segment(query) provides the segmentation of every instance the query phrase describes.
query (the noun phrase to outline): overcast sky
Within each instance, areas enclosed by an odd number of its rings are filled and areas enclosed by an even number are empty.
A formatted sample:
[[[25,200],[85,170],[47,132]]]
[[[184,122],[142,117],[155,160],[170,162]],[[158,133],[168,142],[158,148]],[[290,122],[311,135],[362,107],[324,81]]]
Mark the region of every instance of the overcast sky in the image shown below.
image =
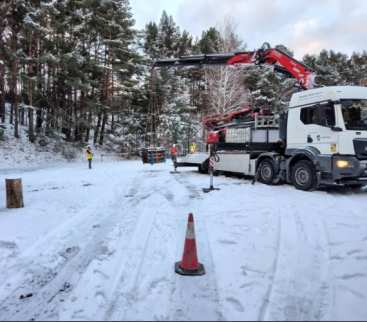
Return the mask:
[[[295,52],[296,57],[300,58],[307,53],[317,53],[322,49],[332,49],[350,54],[354,51],[360,51],[367,50],[367,0],[153,0],[149,2],[145,0],[130,0],[137,28],[143,28],[147,22],[152,21],[158,22],[163,10],[174,17],[175,22],[180,26],[181,30],[185,29],[195,36],[200,36],[202,31],[212,26],[220,26],[227,16],[232,18],[237,26],[237,32],[247,45],[248,50],[259,48],[265,40],[272,45],[283,44],[287,46]]]

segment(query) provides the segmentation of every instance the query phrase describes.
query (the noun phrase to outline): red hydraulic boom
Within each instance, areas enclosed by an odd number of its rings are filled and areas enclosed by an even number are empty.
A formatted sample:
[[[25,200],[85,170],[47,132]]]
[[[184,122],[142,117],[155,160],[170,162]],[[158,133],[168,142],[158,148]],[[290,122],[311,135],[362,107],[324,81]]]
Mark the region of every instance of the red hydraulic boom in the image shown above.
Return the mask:
[[[264,45],[259,49],[255,51],[224,54],[212,54],[188,56],[183,56],[179,58],[156,60],[153,67],[173,67],[203,65],[224,65],[247,64],[251,64],[260,65],[265,64],[273,66],[275,71],[296,79],[302,89],[308,89],[313,88],[314,84],[315,74],[310,68],[284,52],[276,48],[271,48],[268,43],[264,43]]]

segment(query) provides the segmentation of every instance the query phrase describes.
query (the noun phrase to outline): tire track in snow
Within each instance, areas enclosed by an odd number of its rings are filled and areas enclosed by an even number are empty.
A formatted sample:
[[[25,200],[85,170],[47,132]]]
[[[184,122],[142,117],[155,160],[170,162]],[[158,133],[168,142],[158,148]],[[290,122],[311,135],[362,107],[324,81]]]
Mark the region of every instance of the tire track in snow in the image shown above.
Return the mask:
[[[66,309],[62,316],[62,320],[78,319],[120,320],[133,311],[143,315],[141,319],[147,319],[146,313],[151,312],[155,302],[149,306],[148,310],[144,307],[149,300],[149,294],[166,287],[168,273],[156,276],[164,266],[170,271],[171,265],[166,264],[161,260],[157,263],[154,257],[158,256],[165,257],[166,253],[156,249],[169,244],[175,237],[175,225],[170,224],[162,230],[160,221],[156,220],[157,214],[162,215],[162,210],[154,214],[154,209],[161,209],[165,211],[164,215],[171,217],[175,210],[167,211],[165,203],[174,199],[169,192],[162,184],[162,178],[148,172],[148,177],[153,180],[143,181],[149,183],[149,190],[153,191],[148,198],[143,198],[139,204],[134,203],[130,209],[137,221],[130,224],[129,232],[127,237],[109,236],[111,240],[111,246],[115,251],[111,258],[100,263],[93,262],[90,269],[92,276],[94,271],[102,272],[109,272],[109,276],[103,278],[103,285],[98,285],[101,278],[95,276],[90,280],[84,278],[84,283],[91,283],[97,287],[90,286],[86,292],[82,287],[73,292],[74,297],[78,297],[77,303],[69,303],[75,308],[72,312]],[[160,237],[161,231],[165,232],[169,230],[173,232],[170,237],[165,237],[164,242],[159,242],[156,247],[155,243]],[[91,307],[90,303],[94,293],[97,289],[94,302],[98,301],[97,305]],[[140,289],[146,286],[145,279],[150,283],[146,293]],[[150,264],[158,266],[151,271],[146,271],[145,267],[150,268]],[[159,315],[163,308],[159,308]],[[132,302],[132,298],[138,300]],[[173,263],[174,254],[171,259]]]
[[[102,261],[93,263],[89,269],[91,274],[87,274],[85,281],[87,284],[89,275],[93,276],[91,282],[86,291],[83,285],[74,292],[74,297],[78,298],[75,303],[70,303],[73,308],[72,312],[65,306],[64,311],[61,317],[65,320],[75,319],[80,320],[90,319],[105,320],[112,319],[112,315],[117,314],[126,304],[133,293],[127,293],[125,297],[121,296],[121,290],[128,285],[134,285],[138,283],[143,260],[147,251],[155,216],[151,216],[151,206],[148,201],[156,196],[156,180],[144,180],[144,184],[148,183],[144,188],[140,198],[134,198],[127,208],[130,214],[128,223],[120,223],[119,226],[125,229],[120,233],[118,229],[108,236],[108,244],[113,251],[112,255]],[[155,178],[155,175],[148,174],[148,178]],[[147,194],[143,192],[148,190],[154,192]],[[102,277],[94,276],[97,272]],[[97,305],[93,304],[98,301]],[[101,284],[97,284],[100,280]]]
[[[310,265],[304,269],[307,271],[311,271],[310,283],[304,282],[309,287],[306,289],[308,292],[308,299],[310,302],[311,311],[306,311],[301,315],[301,319],[306,319],[319,320],[327,318],[327,313],[330,306],[330,297],[331,287],[329,277],[330,279],[330,269],[329,260],[330,256],[329,251],[327,237],[322,217],[316,210],[313,216],[308,217],[307,214],[297,211],[295,214],[296,223],[299,228],[300,236],[302,236],[303,243],[308,249],[310,255],[306,263]],[[313,217],[311,222],[309,217]]]
[[[217,281],[216,276],[215,267],[212,249],[209,238],[209,235],[207,225],[205,219],[203,220],[204,232],[204,237],[205,243],[207,246],[207,253],[209,254],[208,258],[209,260],[207,263],[207,274],[211,274],[210,278],[212,282],[213,288],[213,303],[216,307],[216,312],[218,319],[218,320],[222,321],[226,320],[224,315],[222,306],[221,301],[224,300],[220,298],[220,295]],[[242,304],[237,300],[236,306],[237,310],[241,311],[243,308]]]
[[[144,261],[154,225],[155,215],[153,217],[149,216],[143,216],[146,218],[140,218],[134,233],[129,244],[126,256],[126,260],[121,264],[121,269],[117,274],[116,280],[112,294],[110,307],[107,311],[103,319],[106,320],[125,320],[125,312],[129,306],[133,305],[136,300],[136,293],[137,285],[142,270],[142,266]],[[132,274],[134,278],[131,277]]]
[[[120,281],[115,284],[111,304],[106,314],[102,319],[111,320],[148,319],[165,319],[164,309],[161,305],[158,312],[154,313],[154,305],[158,295],[160,300],[160,304],[169,302],[170,292],[166,291],[172,288],[172,276],[171,265],[166,263],[173,261],[174,254],[169,254],[170,250],[169,247],[164,247],[174,240],[176,217],[169,214],[174,214],[177,209],[177,203],[171,188],[169,191],[166,186],[168,185],[172,188],[170,180],[164,182],[163,187],[161,182],[156,182],[154,193],[155,200],[149,204],[149,209],[152,209],[153,214],[145,214],[140,220],[139,227],[137,227],[129,247],[130,250],[126,257],[133,258],[133,263],[124,263],[119,273]],[[150,316],[146,317],[147,307],[149,305]],[[126,275],[130,275],[129,280],[125,279]],[[142,243],[144,239],[144,246],[140,247]],[[160,216],[158,221],[158,213]]]
[[[104,254],[106,250],[103,246],[104,237],[114,227],[116,222],[120,219],[118,215],[108,216],[109,211],[106,211],[106,216],[100,216],[98,211],[94,219],[98,219],[98,229],[91,228],[91,223],[88,219],[84,224],[77,227],[78,234],[72,234],[72,240],[68,239],[70,235],[68,229],[68,225],[63,225],[61,230],[55,230],[60,233],[63,237],[59,237],[56,244],[52,248],[48,248],[51,241],[47,238],[36,245],[42,249],[41,263],[36,263],[36,260],[26,258],[20,263],[15,266],[20,267],[20,271],[16,276],[12,276],[15,285],[7,296],[2,302],[0,306],[0,318],[17,320],[36,319],[46,318],[51,315],[55,318],[58,305],[54,300],[59,295],[67,295],[67,292],[62,291],[66,282],[70,286],[67,291],[69,292],[78,282],[90,263],[97,257]],[[55,266],[54,262],[56,257],[60,262],[60,254],[66,246],[71,244],[75,245],[86,239],[88,241],[80,246],[78,252]],[[114,203],[110,204],[111,211],[119,207],[120,203],[120,193],[117,192]],[[21,293],[32,292],[33,296],[26,300],[20,302],[18,298]],[[133,187],[138,187],[140,182],[139,180],[133,180]],[[138,197],[134,197],[129,203],[134,203]],[[37,308],[43,308],[41,313]],[[66,230],[66,236],[62,234]],[[72,219],[70,222],[75,223]]]
[[[201,189],[191,183],[183,178],[180,174],[176,174],[178,175],[174,175],[174,179],[181,185],[184,186],[189,193],[189,198],[191,199],[195,199],[199,200],[203,199],[201,192],[200,194]]]
[[[262,306],[261,306],[258,320],[260,321],[264,321],[268,308],[270,301],[270,299],[272,295],[274,283],[278,269],[279,264],[280,246],[282,230],[282,219],[280,214],[278,214],[278,227],[277,232],[278,230],[277,238],[275,256],[272,269],[272,274],[268,289],[264,298]]]
[[[310,216],[310,214],[301,214],[297,211],[297,207],[289,206],[280,220],[287,223],[287,229],[281,231],[277,273],[275,275],[271,289],[269,299],[269,303],[260,315],[261,320],[319,320],[323,318],[329,304],[329,296],[330,288],[328,279],[328,265],[327,242],[324,229],[320,220],[315,216]]]
[[[129,279],[116,288],[117,291],[114,297],[113,305],[105,319],[108,320],[166,320],[165,308],[169,300],[170,290],[172,283],[172,266],[170,263],[174,256],[166,246],[172,241],[173,230],[169,224],[162,224],[158,219],[162,213],[157,212],[146,240],[146,245],[143,252],[138,252],[134,251],[134,256],[138,257],[138,264],[135,269],[128,273],[124,268],[124,273],[130,275]],[[167,229],[171,231],[167,233]]]
[[[98,222],[103,220],[110,215],[105,210],[103,205],[95,209],[93,203],[93,207],[85,209],[79,213],[66,220],[62,225],[51,230],[44,236],[39,239],[33,244],[21,252],[18,256],[7,262],[6,266],[2,268],[7,271],[17,271],[19,267],[23,267],[32,264],[32,259],[35,253],[39,253],[42,258],[43,249],[49,249],[51,244],[52,246],[55,241],[62,241],[59,249],[54,251],[55,254],[63,251],[66,247],[63,250],[61,247],[68,244],[76,244],[80,238],[94,232],[89,228],[93,228],[93,224],[98,224]],[[120,198],[123,194],[122,190],[115,190],[114,194],[115,198]],[[134,187],[138,187],[141,181],[135,180],[139,177],[131,179]],[[0,284],[4,284],[5,280],[9,280],[9,276],[14,274],[7,275],[4,275],[4,279],[0,279]],[[135,192],[135,188],[131,189]],[[84,234],[81,237],[80,233]],[[85,233],[86,230],[89,233]]]

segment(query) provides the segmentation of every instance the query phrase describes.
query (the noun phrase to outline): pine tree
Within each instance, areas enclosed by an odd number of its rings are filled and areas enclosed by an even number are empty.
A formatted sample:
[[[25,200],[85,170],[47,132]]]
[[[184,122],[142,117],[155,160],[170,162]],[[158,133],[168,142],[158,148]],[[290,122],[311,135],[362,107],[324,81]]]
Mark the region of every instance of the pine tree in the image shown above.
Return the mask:
[[[41,38],[45,36],[46,31],[41,27],[42,13],[40,1],[33,1],[29,3],[27,15],[24,20],[22,31],[22,46],[24,49],[25,56],[24,67],[24,72],[22,75],[22,80],[24,84],[22,94],[23,100],[22,105],[24,113],[27,110],[28,118],[28,133],[29,141],[33,143],[35,141],[34,122],[34,111],[38,110],[37,103],[37,92],[40,88],[42,84],[37,84],[37,79],[39,79],[39,69],[37,68],[39,57],[39,46]]]
[[[208,31],[203,31],[201,38],[197,44],[196,44],[195,48],[197,52],[205,54],[216,53],[221,52],[221,51],[223,47],[223,43],[222,38],[220,33],[216,28],[212,27],[207,30]]]
[[[144,32],[144,45],[143,43],[144,52],[150,59],[154,60],[159,58],[159,54],[158,35],[158,27],[155,22],[151,22],[146,25]]]
[[[350,77],[350,81],[355,85],[362,85],[366,86],[367,84],[367,52],[365,51],[362,53],[353,53],[349,61],[348,65],[350,73],[349,72]]]
[[[181,127],[183,110],[189,102],[186,102],[182,95],[185,90],[182,84],[182,79],[179,75],[178,71],[163,69],[150,74],[147,67],[146,80],[148,84],[149,109],[148,114],[149,122],[147,130],[150,143],[156,144],[160,141],[161,145],[169,137],[168,141],[174,141],[178,139],[179,128]],[[148,63],[158,58],[171,57],[175,57],[187,54],[191,52],[191,46],[192,38],[187,32],[183,32],[182,36],[172,17],[163,11],[160,21],[159,26],[152,22],[146,26],[145,33],[144,51],[148,54]]]
[[[159,54],[161,58],[165,57],[168,58],[175,57],[177,53],[178,44],[180,37],[180,31],[173,19],[173,17],[168,15],[164,10],[163,12],[160,21],[159,25],[158,42]]]
[[[192,54],[193,46],[192,41],[193,43],[192,36],[185,30],[184,30],[181,36],[178,40],[177,47],[177,51],[176,56],[180,57],[183,56]]]
[[[10,34],[8,40],[8,46],[5,46],[6,55],[5,56],[9,63],[10,77],[10,89],[12,100],[10,121],[12,124],[14,119],[14,136],[19,139],[19,96],[18,87],[20,64],[21,60],[25,55],[23,49],[20,44],[20,40],[18,37],[22,29],[26,15],[29,9],[30,1],[25,0],[10,1],[9,9],[6,16],[5,15],[6,22],[10,30]]]

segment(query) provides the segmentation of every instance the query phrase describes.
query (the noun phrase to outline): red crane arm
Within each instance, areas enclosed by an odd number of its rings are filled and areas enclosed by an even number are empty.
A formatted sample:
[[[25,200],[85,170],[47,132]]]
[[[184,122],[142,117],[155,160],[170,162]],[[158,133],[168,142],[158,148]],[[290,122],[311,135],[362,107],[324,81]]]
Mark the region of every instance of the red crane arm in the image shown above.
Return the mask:
[[[304,89],[309,89],[313,87],[314,83],[315,73],[308,67],[302,63],[280,50],[275,48],[269,48],[265,49],[261,49],[255,52],[251,56],[251,53],[238,53],[228,60],[227,64],[252,64],[250,63],[259,64],[264,64],[273,65],[276,71],[282,73],[286,74],[293,77],[297,79],[300,85]]]
[[[252,64],[260,65],[263,64],[272,65],[275,71],[282,73],[288,76],[296,78],[300,85],[304,89],[311,89],[314,85],[315,74],[312,69],[277,48],[270,48],[269,44],[265,43],[261,49],[251,52],[245,52],[225,54],[211,54],[207,55],[185,56],[175,59],[166,59],[158,60],[155,62],[153,67],[171,67],[203,65],[219,65]]]

